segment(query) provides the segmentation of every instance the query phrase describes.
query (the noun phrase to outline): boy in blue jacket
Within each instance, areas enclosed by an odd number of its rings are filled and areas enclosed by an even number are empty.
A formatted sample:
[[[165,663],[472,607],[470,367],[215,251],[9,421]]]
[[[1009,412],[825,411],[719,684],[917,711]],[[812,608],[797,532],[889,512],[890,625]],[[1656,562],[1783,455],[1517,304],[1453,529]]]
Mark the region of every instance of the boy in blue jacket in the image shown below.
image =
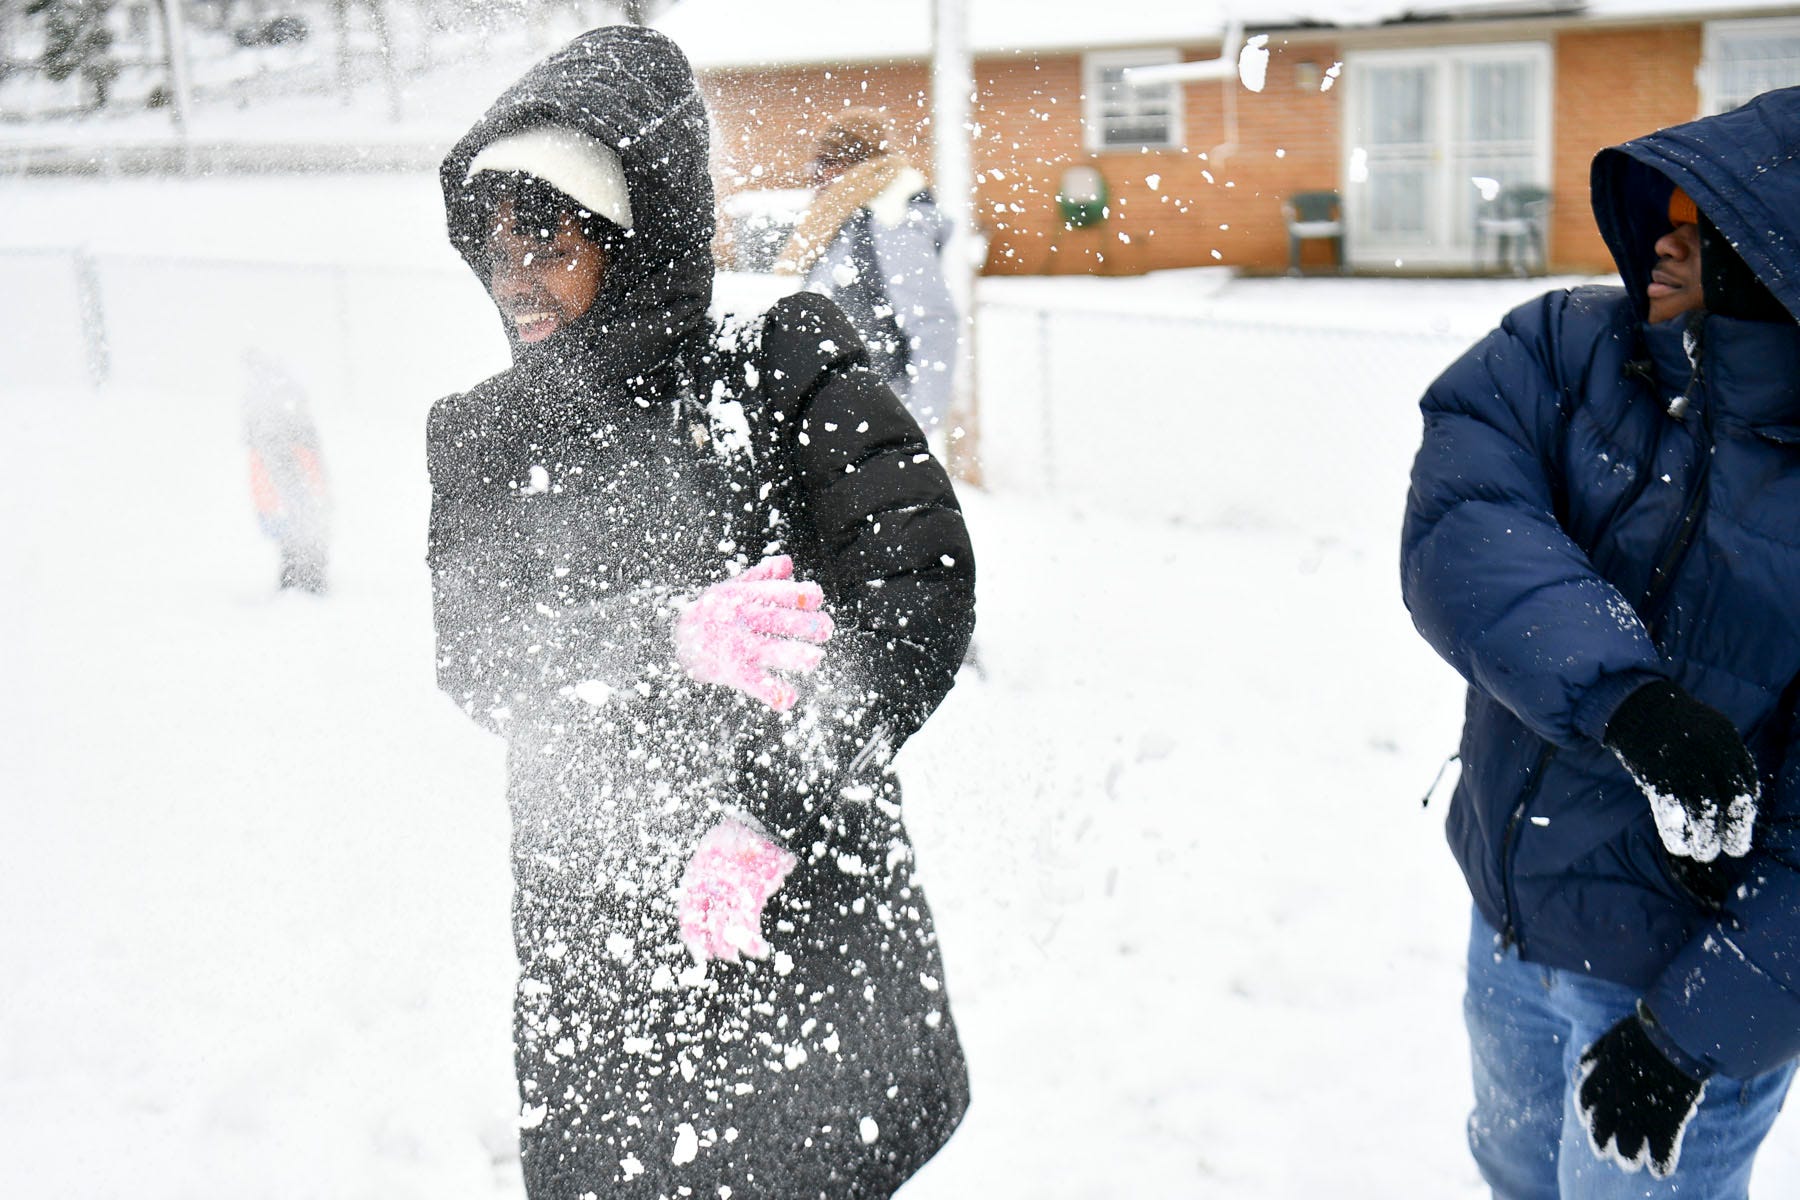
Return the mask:
[[[1626,285],[1550,293],[1517,309],[1428,389],[1403,538],[1403,593],[1419,631],[1469,682],[1462,762],[1446,830],[1475,899],[1465,1004],[1476,1098],[1468,1139],[1495,1197],[1745,1197],[1755,1152],[1777,1116],[1800,1052],[1800,376],[1800,87],[1767,93],[1738,110],[1668,129],[1601,152],[1591,168],[1594,212]]]

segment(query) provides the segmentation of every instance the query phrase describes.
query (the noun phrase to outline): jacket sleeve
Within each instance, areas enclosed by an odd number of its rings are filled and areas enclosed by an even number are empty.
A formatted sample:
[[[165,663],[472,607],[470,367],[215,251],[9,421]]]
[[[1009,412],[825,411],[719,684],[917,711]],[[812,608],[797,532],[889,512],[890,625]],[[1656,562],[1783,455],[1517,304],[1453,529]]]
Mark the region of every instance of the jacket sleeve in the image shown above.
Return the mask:
[[[489,731],[509,736],[525,721],[547,715],[557,704],[583,702],[636,685],[658,662],[652,639],[669,631],[674,617],[671,597],[655,590],[599,597],[546,559],[540,539],[533,537],[525,505],[483,484],[478,425],[453,398],[434,407],[426,437],[432,493],[427,553],[432,585],[438,685],[474,720]]]
[[[1790,815],[1800,811],[1800,727],[1790,737],[1782,767],[1765,799],[1767,816],[1759,822],[1746,880],[1726,903],[1724,914],[1679,952],[1646,994],[1645,1001],[1676,1047],[1728,1077],[1744,1080],[1800,1056],[1800,818]]]
[[[914,733],[949,692],[973,630],[975,567],[969,539],[949,476],[928,450],[923,433],[892,392],[866,367],[866,352],[847,318],[827,299],[802,292],[772,309],[762,345],[770,402],[790,430],[796,541],[811,548],[838,632],[829,645],[822,682],[855,730],[853,758],[889,754]]]
[[[907,220],[892,229],[878,229],[877,242],[889,300],[895,310],[895,321],[909,343],[908,386],[902,399],[909,411],[922,425],[934,425],[947,419],[952,395],[956,354],[957,322],[938,247],[940,230],[930,211],[915,206],[909,207]]]
[[[1600,575],[1558,520],[1556,499],[1562,478],[1561,445],[1567,418],[1556,337],[1568,293],[1551,293],[1516,310],[1434,382],[1422,400],[1424,432],[1412,473],[1402,539],[1402,591],[1415,624],[1427,641],[1471,683],[1506,706],[1535,733],[1568,747],[1601,736],[1619,701],[1647,681],[1667,673],[1628,599]]]

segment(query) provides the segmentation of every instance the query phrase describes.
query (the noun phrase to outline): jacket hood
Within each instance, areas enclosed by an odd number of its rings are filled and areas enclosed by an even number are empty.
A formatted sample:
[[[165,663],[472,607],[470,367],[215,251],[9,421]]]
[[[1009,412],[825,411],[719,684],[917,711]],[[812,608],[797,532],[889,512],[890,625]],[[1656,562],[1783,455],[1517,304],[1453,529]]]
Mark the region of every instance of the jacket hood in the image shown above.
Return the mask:
[[[712,288],[713,191],[709,173],[708,118],[687,59],[672,41],[656,31],[624,24],[591,30],[545,59],[504,92],[447,155],[439,169],[450,240],[485,288],[487,280],[481,254],[489,216],[469,187],[471,165],[486,148],[527,131],[554,126],[592,139],[616,155],[627,186],[632,225],[608,259],[599,294],[587,314],[532,351],[534,358],[547,351],[567,366],[601,364],[612,379],[630,380],[652,375],[671,359],[670,351],[706,326]]]
[[[1648,315],[1647,288],[1655,261],[1654,242],[1671,228],[1666,210],[1673,187],[1680,186],[1729,241],[1756,277],[1794,318],[1800,322],[1800,96],[1800,86],[1767,92],[1737,109],[1662,130],[1599,152],[1591,167],[1591,190],[1594,213],[1640,320]]]

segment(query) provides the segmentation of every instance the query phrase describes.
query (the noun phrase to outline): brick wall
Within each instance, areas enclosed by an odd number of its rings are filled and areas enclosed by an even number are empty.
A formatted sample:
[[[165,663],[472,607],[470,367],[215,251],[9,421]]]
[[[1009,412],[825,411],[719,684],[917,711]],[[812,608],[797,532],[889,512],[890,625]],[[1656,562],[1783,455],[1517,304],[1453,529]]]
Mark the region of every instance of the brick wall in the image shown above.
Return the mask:
[[[1251,268],[1285,268],[1288,247],[1279,204],[1287,192],[1337,187],[1337,94],[1296,84],[1296,64],[1309,60],[1321,75],[1337,60],[1333,45],[1296,42],[1275,47],[1263,92],[1254,93],[1233,82],[1203,81],[1183,86],[1185,151],[1088,153],[1083,140],[1081,56],[1070,55],[980,63],[976,114],[982,128],[977,148],[978,219],[993,238],[987,268],[993,273],[1135,273],[1158,268],[1223,264]],[[1113,201],[1108,219],[1095,229],[1065,231],[1053,200],[1065,169],[1090,163],[1104,175]],[[1234,89],[1237,125],[1235,145],[1229,144],[1225,87]],[[1325,246],[1312,244],[1308,260],[1319,257]]]
[[[1553,105],[1553,199],[1550,238],[1551,263],[1555,270],[1611,272],[1614,264],[1593,222],[1588,169],[1595,153],[1601,149],[1666,126],[1694,119],[1700,110],[1695,72],[1700,60],[1702,29],[1699,23],[1646,29],[1563,33],[1556,39]]]
[[[1298,63],[1309,61],[1320,76],[1338,60],[1330,43],[1291,41],[1275,45],[1262,94],[1234,85],[1238,121],[1236,146],[1228,146],[1224,82],[1210,81],[1184,86],[1185,151],[1088,153],[1082,127],[1082,60],[1078,54],[982,59],[978,64],[974,165],[977,176],[977,221],[990,237],[990,273],[1136,273],[1165,267],[1226,264],[1251,269],[1284,269],[1288,251],[1279,202],[1287,192],[1338,186],[1338,93],[1297,82]],[[930,171],[929,74],[924,64],[710,73],[704,82],[715,120],[715,166],[722,190],[801,186],[803,166],[829,113],[850,103],[885,107],[894,120],[903,152]],[[1108,219],[1096,229],[1064,231],[1054,201],[1064,170],[1082,163],[1101,170],[1113,201]],[[1325,262],[1324,244],[1308,244],[1307,262]]]
[[[701,81],[713,118],[714,173],[722,195],[745,188],[804,187],[803,169],[830,114],[852,104],[886,109],[893,121],[901,152],[929,173],[931,165],[928,68],[922,63],[888,65],[708,73]]]
[[[1180,151],[1089,154],[1082,138],[1082,57],[1075,53],[984,58],[977,62],[976,221],[990,235],[989,274],[1136,273],[1159,268],[1222,264],[1253,272],[1285,270],[1289,251],[1280,209],[1282,196],[1304,190],[1341,190],[1341,89],[1315,83],[1342,55],[1334,42],[1293,34],[1274,37],[1264,90],[1258,94],[1232,83],[1237,107],[1236,145],[1227,145],[1225,83],[1213,80],[1183,86],[1186,147]],[[1555,270],[1608,272],[1612,262],[1592,223],[1587,167],[1597,149],[1697,115],[1701,25],[1691,23],[1657,28],[1562,32],[1553,39],[1551,266]],[[715,117],[716,166],[722,189],[801,186],[803,167],[828,113],[852,103],[885,107],[894,119],[903,152],[930,173],[929,71],[924,63],[712,73],[704,80]],[[1106,179],[1113,202],[1108,219],[1096,229],[1064,230],[1054,200],[1064,170],[1079,164],[1094,164]],[[1325,266],[1330,248],[1317,241],[1305,245],[1305,266]]]

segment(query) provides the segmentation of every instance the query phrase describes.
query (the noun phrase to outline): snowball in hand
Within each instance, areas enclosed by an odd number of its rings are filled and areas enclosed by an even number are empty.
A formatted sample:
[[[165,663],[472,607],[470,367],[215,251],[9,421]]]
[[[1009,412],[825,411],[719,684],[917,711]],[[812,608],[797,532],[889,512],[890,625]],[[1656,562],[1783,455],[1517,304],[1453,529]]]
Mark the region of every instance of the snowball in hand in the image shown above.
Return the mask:
[[[1740,858],[1750,852],[1761,786],[1757,766],[1730,719],[1667,680],[1658,680],[1634,690],[1620,705],[1606,727],[1604,741],[1648,800],[1662,844],[1669,853],[1707,864],[1723,855]]]
[[[1749,853],[1757,808],[1754,792],[1740,792],[1728,798],[1722,820],[1717,804],[1709,798],[1696,804],[1662,792],[1653,783],[1634,776],[1649,801],[1661,841],[1670,853],[1685,856],[1702,863],[1715,861],[1721,853],[1731,857],[1741,857]]]

